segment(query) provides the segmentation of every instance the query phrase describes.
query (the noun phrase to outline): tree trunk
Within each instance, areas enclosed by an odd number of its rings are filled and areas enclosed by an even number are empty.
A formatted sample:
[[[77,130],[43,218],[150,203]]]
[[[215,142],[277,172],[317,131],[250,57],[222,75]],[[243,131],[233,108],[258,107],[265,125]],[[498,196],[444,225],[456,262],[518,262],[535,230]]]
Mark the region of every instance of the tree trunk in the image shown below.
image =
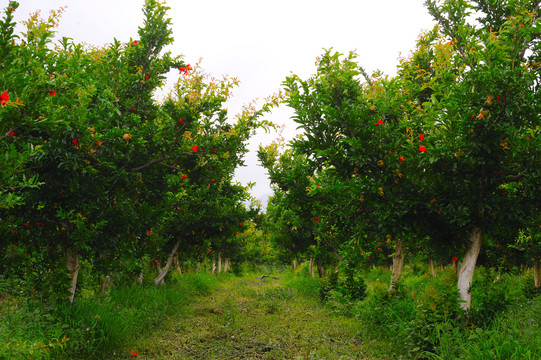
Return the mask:
[[[388,292],[392,292],[394,285],[399,280],[402,273],[404,262],[403,244],[401,240],[396,240],[395,253],[393,260],[392,272],[390,286]]]
[[[110,276],[106,275],[103,279],[101,294],[104,296],[105,296],[108,288],[109,288],[110,282]]]
[[[67,257],[67,270],[69,271],[68,276],[71,280],[69,290],[70,295],[69,295],[68,299],[70,303],[73,303],[74,297],[76,290],[78,276],[79,268],[79,264],[77,248],[74,246],[68,249],[66,253]]]
[[[295,257],[293,260],[293,270],[295,271],[297,267],[297,260]]]
[[[196,272],[199,273],[200,271],[201,265],[201,261],[198,261],[197,264]]]
[[[319,278],[325,277],[324,276],[324,269],[322,265],[319,260],[315,262],[317,263],[316,264],[318,272]]]
[[[309,272],[311,277],[314,277],[314,268],[313,270],[314,265],[314,261],[313,256],[310,256],[309,268]]]
[[[457,261],[453,262],[453,266],[457,277],[458,279],[460,270],[458,259]]]
[[[175,244],[170,254],[163,270],[154,280],[154,285],[162,284],[164,283],[164,279],[169,271],[173,262],[173,258],[179,247],[180,243],[180,237]]]
[[[157,263],[156,268],[158,275],[159,278],[163,272],[163,271],[160,264],[158,264]],[[155,285],[163,285],[165,282],[163,277],[159,283],[155,283]]]
[[[430,257],[428,261],[429,265],[429,269],[432,277],[435,277],[436,275],[435,273],[433,259],[431,258]]]
[[[218,273],[221,273],[222,271],[222,255],[220,252],[218,255]]]
[[[212,275],[216,275],[216,260],[217,259],[213,258],[212,269]]]
[[[179,265],[178,256],[178,252],[174,257],[173,259],[176,272],[180,275],[178,276],[182,276],[182,272]]]
[[[229,269],[229,258],[226,258],[225,260],[224,269],[224,273],[228,273],[227,272]]]
[[[540,260],[539,258],[535,258],[534,261],[534,284],[535,288],[540,288],[540,280],[541,282],[540,275]]]
[[[475,225],[470,235],[469,244],[466,253],[465,253],[459,273],[457,286],[459,291],[459,300],[462,301],[460,305],[462,309],[467,311],[471,309],[471,289],[473,277],[477,259],[481,248],[483,237],[483,230]]]
[[[138,276],[137,275],[136,284],[138,284],[139,285],[143,283],[143,265],[142,260],[139,260],[139,265],[141,266],[141,270]]]

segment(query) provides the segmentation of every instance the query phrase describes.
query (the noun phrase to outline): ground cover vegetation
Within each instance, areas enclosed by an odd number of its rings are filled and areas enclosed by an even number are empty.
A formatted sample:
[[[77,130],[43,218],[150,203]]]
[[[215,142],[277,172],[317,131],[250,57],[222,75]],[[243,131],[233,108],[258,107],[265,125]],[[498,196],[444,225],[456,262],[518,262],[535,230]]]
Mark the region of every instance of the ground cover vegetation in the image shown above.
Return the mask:
[[[427,8],[438,24],[419,38],[416,49],[399,63],[396,77],[368,73],[359,65],[356,53],[345,55],[328,50],[316,59],[317,73],[305,80],[293,74],[284,81],[285,94],[270,97],[258,108],[250,104],[232,119],[224,105],[239,82],[233,78],[212,79],[198,64],[190,65],[163,49],[173,44],[166,4],[153,0],[144,2],[145,21],[134,38],[97,48],[53,37],[63,9],[42,20],[37,12],[25,22],[26,32],[14,34],[17,1],[8,2],[0,26],[0,358],[164,358],[183,359],[234,358],[389,359],[535,359],[540,357],[541,157],[541,25],[538,2],[522,0],[494,1],[426,1]],[[274,193],[264,214],[245,187],[232,180],[235,168],[242,165],[247,143],[256,130],[273,127],[263,116],[281,102],[290,107],[303,134],[287,144],[278,141],[258,151],[273,185]],[[173,90],[161,103],[152,98],[171,70],[179,74]]]

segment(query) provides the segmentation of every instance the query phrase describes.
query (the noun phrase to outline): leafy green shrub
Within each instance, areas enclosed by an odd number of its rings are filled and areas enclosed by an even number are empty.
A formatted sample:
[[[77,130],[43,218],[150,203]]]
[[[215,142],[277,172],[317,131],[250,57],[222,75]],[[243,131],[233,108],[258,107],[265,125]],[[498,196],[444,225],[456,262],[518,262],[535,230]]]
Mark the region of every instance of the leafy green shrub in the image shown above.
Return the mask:
[[[470,313],[470,320],[474,325],[484,327],[490,324],[495,318],[497,314],[506,310],[512,303],[524,298],[522,281],[520,276],[511,276],[507,274],[502,274],[493,269],[483,267],[479,267],[476,271],[476,275],[472,289],[472,309]]]

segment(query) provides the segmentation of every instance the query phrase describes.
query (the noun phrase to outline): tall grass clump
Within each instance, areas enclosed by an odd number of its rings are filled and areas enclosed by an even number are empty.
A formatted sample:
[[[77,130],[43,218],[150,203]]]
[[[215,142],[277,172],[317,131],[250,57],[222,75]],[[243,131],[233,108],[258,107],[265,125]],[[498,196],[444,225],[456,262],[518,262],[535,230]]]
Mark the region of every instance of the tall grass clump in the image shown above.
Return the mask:
[[[295,289],[297,293],[305,297],[310,298],[316,300],[320,297],[321,287],[322,286],[318,278],[310,276],[307,265],[303,263],[295,273],[291,272],[285,272],[285,286],[289,288]]]
[[[144,285],[140,286],[123,286],[110,289],[107,296],[94,295],[90,297],[80,297],[74,304],[48,305],[39,302],[5,299],[0,302],[0,359],[106,359],[115,358],[117,349],[127,347],[140,336],[158,327],[164,319],[182,314],[191,298],[196,295],[207,295],[215,289],[218,283],[215,277],[210,274],[201,273],[187,275],[163,286]]]

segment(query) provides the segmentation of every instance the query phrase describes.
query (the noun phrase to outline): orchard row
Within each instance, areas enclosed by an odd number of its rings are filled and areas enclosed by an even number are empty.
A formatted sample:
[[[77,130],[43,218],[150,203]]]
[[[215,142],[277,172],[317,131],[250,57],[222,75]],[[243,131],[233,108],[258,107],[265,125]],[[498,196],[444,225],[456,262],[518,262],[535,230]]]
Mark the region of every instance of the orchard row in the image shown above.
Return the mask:
[[[173,42],[166,5],[154,0],[147,0],[144,6],[145,22],[138,32],[138,37],[125,43],[114,40],[110,45],[100,48],[79,45],[66,38],[53,42],[54,30],[61,12],[53,12],[48,19],[40,19],[36,13],[25,22],[26,32],[19,37],[14,34],[14,15],[19,3],[11,1],[0,24],[0,165],[0,273],[19,284],[27,292],[73,299],[76,292],[80,268],[98,279],[113,278],[115,283],[140,281],[144,270],[151,266],[156,267],[155,284],[162,283],[177,256],[198,261],[205,259],[243,261],[251,250],[246,248],[243,233],[260,220],[258,204],[253,203],[247,188],[232,180],[236,167],[242,165],[248,139],[258,129],[273,126],[260,117],[277,102],[273,98],[258,111],[248,107],[234,120],[229,119],[224,104],[239,81],[228,78],[217,80],[209,77],[197,66],[191,66],[163,49]],[[165,75],[171,71],[178,73],[178,80],[171,92],[161,104],[152,98],[156,89],[164,85]]]
[[[306,80],[294,75],[285,79],[286,102],[294,111],[294,120],[305,133],[286,146],[278,143],[260,149],[259,156],[268,171],[276,193],[268,208],[270,234],[283,249],[305,252],[312,257],[321,273],[321,264],[334,263],[348,276],[352,276],[360,265],[392,262],[393,273],[390,292],[400,277],[406,256],[426,261],[433,270],[434,262],[456,265],[458,278],[458,288],[463,309],[470,309],[472,278],[478,259],[487,265],[508,269],[518,265],[535,265],[535,287],[540,287],[541,221],[541,26],[539,6],[527,1],[498,2],[427,1],[428,10],[438,23],[432,30],[420,36],[416,48],[409,57],[402,59],[395,77],[367,73],[358,65],[356,54],[344,55],[327,51],[316,62],[317,72]]]

